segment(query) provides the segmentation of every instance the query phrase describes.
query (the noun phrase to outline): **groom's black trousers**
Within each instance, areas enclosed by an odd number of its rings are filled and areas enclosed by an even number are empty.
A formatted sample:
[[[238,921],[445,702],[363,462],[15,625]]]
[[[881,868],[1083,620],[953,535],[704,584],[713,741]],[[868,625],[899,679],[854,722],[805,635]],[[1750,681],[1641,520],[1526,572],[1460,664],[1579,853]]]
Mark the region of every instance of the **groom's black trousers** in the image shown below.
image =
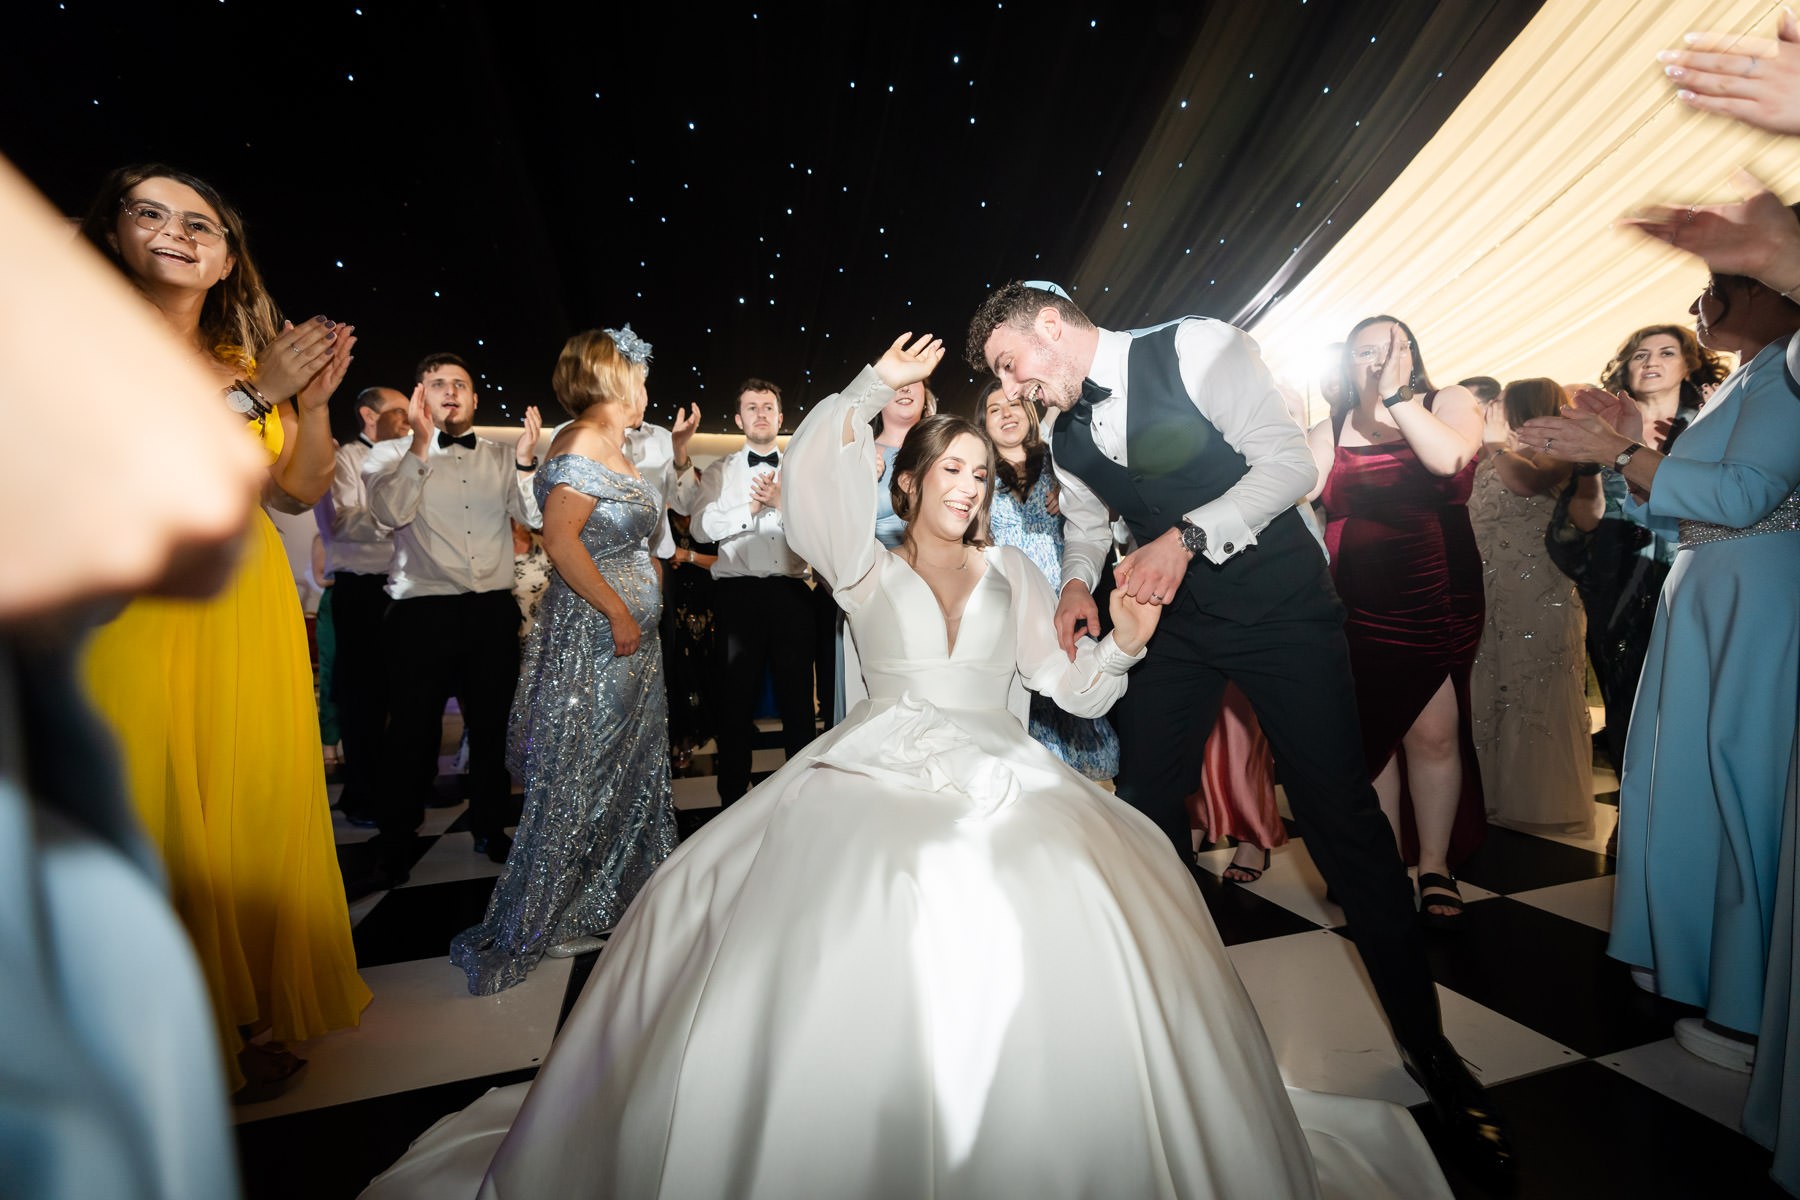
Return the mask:
[[[1194,861],[1186,796],[1200,785],[1205,747],[1227,681],[1235,682],[1251,703],[1274,752],[1277,770],[1306,848],[1341,907],[1394,1033],[1402,1047],[1425,1049],[1442,1036],[1440,1016],[1407,875],[1390,825],[1380,809],[1366,769],[1340,603],[1327,587],[1304,593],[1253,624],[1239,624],[1203,614],[1184,585],[1162,615],[1144,662],[1133,670],[1127,692],[1111,713],[1122,748],[1116,793],[1164,828],[1185,864]]]

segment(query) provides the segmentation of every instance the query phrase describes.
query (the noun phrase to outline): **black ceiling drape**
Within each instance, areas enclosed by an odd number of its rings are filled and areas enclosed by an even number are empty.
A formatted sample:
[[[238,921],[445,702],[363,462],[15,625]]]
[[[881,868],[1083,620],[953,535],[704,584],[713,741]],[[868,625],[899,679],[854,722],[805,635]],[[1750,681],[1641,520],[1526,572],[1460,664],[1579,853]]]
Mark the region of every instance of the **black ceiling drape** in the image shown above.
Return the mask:
[[[628,321],[657,347],[650,394],[659,420],[679,401],[699,400],[709,430],[729,429],[728,398],[742,376],[763,375],[788,387],[790,426],[809,398],[836,389],[901,329],[934,330],[959,351],[968,316],[990,287],[1012,276],[1072,282],[1098,319],[1124,325],[1192,310],[1237,317],[1269,303],[1379,193],[1537,6],[1532,3],[1335,0],[1087,5],[978,0],[891,10],[849,5],[563,6],[501,0],[375,1],[310,8],[171,0],[149,13],[135,5],[35,0],[10,13],[0,147],[67,212],[80,213],[107,168],[157,158],[209,176],[245,208],[259,265],[290,316],[323,312],[357,324],[362,343],[342,397],[374,383],[405,387],[424,352],[455,349],[483,376],[482,421],[514,420],[527,401],[553,408],[547,383],[557,349],[573,330]],[[975,374],[952,358],[938,377],[952,403],[973,397]]]

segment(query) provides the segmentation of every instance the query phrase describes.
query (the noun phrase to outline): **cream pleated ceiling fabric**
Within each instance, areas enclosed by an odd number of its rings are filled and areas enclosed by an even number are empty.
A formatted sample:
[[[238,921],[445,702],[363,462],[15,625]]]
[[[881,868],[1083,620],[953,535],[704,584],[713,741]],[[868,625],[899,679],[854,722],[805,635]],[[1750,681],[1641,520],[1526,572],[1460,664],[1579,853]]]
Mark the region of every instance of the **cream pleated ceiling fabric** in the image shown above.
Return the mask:
[[[1312,418],[1322,415],[1315,377],[1326,343],[1341,341],[1362,317],[1390,312],[1412,325],[1433,380],[1440,385],[1479,373],[1503,380],[1545,375],[1562,382],[1597,380],[1612,352],[1632,329],[1655,322],[1691,322],[1686,309],[1706,283],[1698,262],[1611,223],[1646,204],[1733,200],[1732,170],[1743,164],[1788,200],[1800,200],[1800,140],[1769,135],[1683,106],[1654,56],[1697,29],[1773,37],[1780,4],[1692,0],[1549,0],[1414,160],[1315,270],[1251,329],[1280,377],[1308,396]]]

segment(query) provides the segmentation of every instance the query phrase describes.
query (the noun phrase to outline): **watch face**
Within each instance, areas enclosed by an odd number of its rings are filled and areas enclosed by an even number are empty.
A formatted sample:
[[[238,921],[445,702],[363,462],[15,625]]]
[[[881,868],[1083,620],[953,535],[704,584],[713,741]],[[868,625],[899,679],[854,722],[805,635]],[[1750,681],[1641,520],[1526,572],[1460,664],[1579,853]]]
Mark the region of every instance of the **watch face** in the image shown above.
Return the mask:
[[[226,392],[226,401],[231,411],[243,415],[252,412],[256,407],[254,398],[241,388],[233,387]]]

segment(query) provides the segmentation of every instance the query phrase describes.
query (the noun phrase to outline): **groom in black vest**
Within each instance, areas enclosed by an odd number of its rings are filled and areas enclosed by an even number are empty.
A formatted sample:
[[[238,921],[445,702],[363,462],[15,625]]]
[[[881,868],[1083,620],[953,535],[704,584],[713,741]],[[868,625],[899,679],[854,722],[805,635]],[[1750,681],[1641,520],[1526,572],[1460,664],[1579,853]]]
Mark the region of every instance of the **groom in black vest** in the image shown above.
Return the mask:
[[[1235,682],[1257,712],[1307,849],[1343,910],[1409,1071],[1460,1143],[1488,1165],[1509,1166],[1512,1153],[1501,1118],[1445,1038],[1405,868],[1367,775],[1339,602],[1319,548],[1294,507],[1316,483],[1316,467],[1250,337],[1224,322],[1193,317],[1138,335],[1097,328],[1055,285],[1013,282],[993,293],[972,319],[966,353],[972,365],[994,372],[1007,394],[1040,401],[1059,412],[1050,443],[1067,521],[1064,585],[1056,616],[1059,639],[1070,654],[1079,633],[1100,634],[1093,594],[1111,538],[1098,514],[1109,505],[1127,521],[1140,547],[1114,570],[1116,586],[1165,608],[1147,656],[1112,715],[1122,747],[1117,794],[1159,824],[1192,870],[1191,832],[1185,797],[1199,785],[1206,739],[1227,681]]]

